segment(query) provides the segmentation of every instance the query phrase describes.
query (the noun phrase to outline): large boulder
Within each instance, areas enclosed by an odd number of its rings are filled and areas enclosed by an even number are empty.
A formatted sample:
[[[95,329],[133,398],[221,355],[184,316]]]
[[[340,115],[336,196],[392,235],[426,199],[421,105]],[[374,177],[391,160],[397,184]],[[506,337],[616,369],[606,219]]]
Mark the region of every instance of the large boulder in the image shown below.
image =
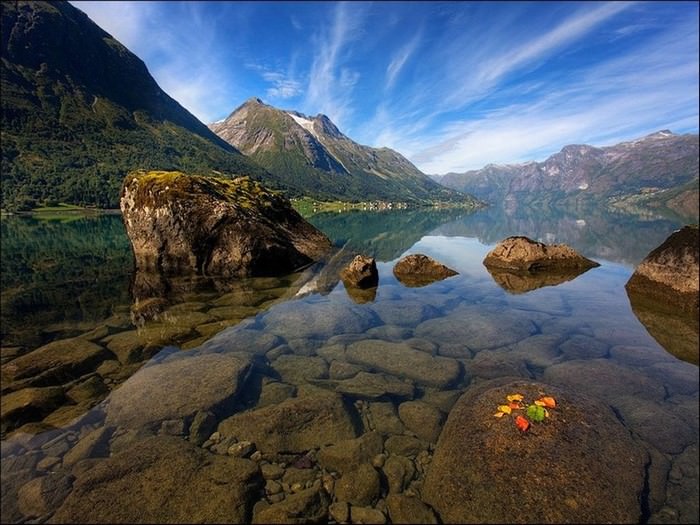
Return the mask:
[[[393,270],[395,276],[403,285],[411,287],[421,287],[432,283],[458,274],[459,273],[438,262],[428,256],[421,254],[413,254],[403,258],[396,263]]]
[[[607,406],[598,401],[544,384],[519,380],[501,379],[481,384],[467,391],[454,406],[440,436],[422,491],[423,500],[435,509],[444,523],[584,523],[639,522],[642,516],[642,494],[644,489],[647,455]],[[541,422],[532,422],[524,433],[514,425],[514,416],[525,409],[498,419],[492,415],[506,402],[506,395],[521,393],[530,404],[544,393],[556,399],[556,407],[549,410],[550,417]]]
[[[686,226],[670,235],[662,244],[650,252],[638,266],[625,286],[631,301],[642,304],[648,302],[663,306],[669,305],[678,310],[692,313],[697,320],[699,301],[699,267],[700,247],[698,225]]]
[[[55,523],[250,523],[252,516],[252,509],[264,482],[257,464],[252,461],[223,455],[214,455],[179,438],[167,436],[158,436],[145,439],[127,450],[118,453],[82,473],[75,482],[73,491],[50,521]]]
[[[245,177],[230,179],[186,175],[179,172],[153,172],[137,171],[129,174],[125,179],[121,192],[120,205],[126,230],[131,241],[138,271],[172,274],[200,274],[226,276],[269,275],[287,273],[304,266],[324,256],[331,246],[329,239],[299,215],[285,198],[266,189],[261,185]]]
[[[486,255],[483,264],[488,268],[498,268],[508,270],[522,271],[559,270],[570,268],[589,269],[600,265],[597,262],[587,259],[565,244],[547,245],[524,236],[513,236],[505,239]]]

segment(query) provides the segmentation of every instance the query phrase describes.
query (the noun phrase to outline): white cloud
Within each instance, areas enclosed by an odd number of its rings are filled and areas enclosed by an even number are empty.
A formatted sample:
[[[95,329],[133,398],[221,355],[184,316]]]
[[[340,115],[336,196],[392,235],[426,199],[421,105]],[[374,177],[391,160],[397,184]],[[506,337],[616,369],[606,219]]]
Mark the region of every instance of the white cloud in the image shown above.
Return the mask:
[[[399,74],[410,57],[414,53],[417,48],[421,38],[420,31],[414,37],[397,52],[387,67],[386,73],[385,90],[388,90],[392,88]]]

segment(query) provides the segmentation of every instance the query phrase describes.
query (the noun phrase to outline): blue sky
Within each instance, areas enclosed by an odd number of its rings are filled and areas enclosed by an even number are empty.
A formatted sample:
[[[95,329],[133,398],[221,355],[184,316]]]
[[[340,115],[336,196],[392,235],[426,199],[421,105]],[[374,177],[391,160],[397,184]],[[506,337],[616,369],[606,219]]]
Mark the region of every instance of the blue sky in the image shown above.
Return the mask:
[[[427,174],[480,168],[487,164],[542,160],[568,143],[609,145],[667,128],[677,133],[698,132],[699,108],[698,2],[483,2],[72,2],[142,59],[161,87],[201,120],[208,123],[221,119],[252,95],[276,107],[329,116],[345,134],[364,145],[392,147],[406,156]]]

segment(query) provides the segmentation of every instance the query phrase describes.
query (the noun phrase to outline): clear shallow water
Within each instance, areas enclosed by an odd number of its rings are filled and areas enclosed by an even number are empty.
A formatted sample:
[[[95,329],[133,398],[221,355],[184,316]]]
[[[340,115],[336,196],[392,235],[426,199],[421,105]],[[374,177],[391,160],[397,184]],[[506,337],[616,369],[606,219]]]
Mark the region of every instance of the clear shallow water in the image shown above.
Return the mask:
[[[66,450],[57,453],[52,447],[67,449],[110,417],[110,392],[138,384],[140,361],[154,355],[154,363],[214,353],[249,355],[259,365],[247,381],[238,406],[228,411],[254,410],[270,400],[270,384],[285,385],[273,398],[277,403],[301,393],[308,384],[331,390],[360,370],[412,383],[413,393],[372,398],[369,394],[342,394],[356,406],[363,430],[392,427],[392,433],[413,432],[393,418],[378,415],[379,402],[390,402],[396,410],[407,399],[430,399],[440,392],[457,394],[485,380],[502,377],[528,378],[568,388],[605,401],[652,455],[643,512],[645,519],[688,522],[697,521],[698,367],[679,359],[660,346],[634,314],[624,288],[635,264],[679,226],[663,219],[638,223],[626,217],[559,218],[505,217],[492,211],[479,214],[398,212],[317,216],[311,219],[340,245],[377,257],[380,281],[375,297],[351,298],[331,270],[316,269],[282,279],[254,279],[235,284],[187,283],[166,298],[171,303],[152,320],[134,325],[129,315],[131,300],[124,286],[131,273],[117,217],[103,217],[98,227],[95,222],[61,225],[36,224],[39,240],[32,244],[32,224],[18,218],[3,224],[3,362],[43,344],[107,327],[87,338],[117,355],[97,367],[97,375],[106,387],[87,400],[66,402],[47,414],[41,427],[37,419],[3,441],[4,472],[23,472],[21,482],[44,476],[48,470],[37,465],[48,457],[59,459],[50,469],[60,470]],[[510,293],[497,284],[480,262],[496,242],[511,234],[524,234],[548,242],[566,242],[602,265],[557,286],[547,286],[522,293]],[[419,351],[440,363],[455,362],[459,372],[443,381],[420,376],[420,367],[383,360],[381,355],[355,356],[353,344],[365,341],[390,343],[411,352]],[[420,288],[406,288],[392,274],[393,263],[408,253],[425,253],[459,272],[458,276]],[[87,308],[62,307],[60,296],[42,294],[42,286],[72,296],[82,289]],[[100,227],[109,241],[76,242],[86,236],[100,237]],[[171,344],[196,350],[188,354],[162,348]],[[82,263],[86,280],[72,275]],[[149,399],[143,399],[139,411],[148,413]],[[167,390],[178,390],[177,379]],[[180,388],[193,388],[183,380]]]

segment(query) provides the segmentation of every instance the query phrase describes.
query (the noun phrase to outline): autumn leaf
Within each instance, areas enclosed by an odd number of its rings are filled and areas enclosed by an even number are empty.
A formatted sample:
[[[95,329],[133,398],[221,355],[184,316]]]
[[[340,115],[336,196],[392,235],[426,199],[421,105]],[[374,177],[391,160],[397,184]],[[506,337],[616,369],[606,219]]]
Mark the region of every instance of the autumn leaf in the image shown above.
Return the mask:
[[[499,418],[503,417],[505,414],[506,413],[500,411],[496,413],[495,412],[494,417]]]
[[[506,398],[509,402],[518,401],[522,401],[524,398],[525,397],[521,394],[516,394],[507,395]]]
[[[523,432],[527,431],[530,425],[530,424],[527,419],[520,415],[515,418],[515,423],[519,430]]]
[[[518,403],[514,402],[510,402],[508,406],[512,409],[520,409],[523,407]]]
[[[498,410],[506,414],[510,414],[511,412],[511,407],[507,405],[499,405],[498,408]]]
[[[540,399],[547,408],[555,408],[556,406],[556,402],[554,398],[550,396],[545,396]]]
[[[535,400],[534,403],[535,405],[543,407],[545,406],[545,403],[541,400]]]

